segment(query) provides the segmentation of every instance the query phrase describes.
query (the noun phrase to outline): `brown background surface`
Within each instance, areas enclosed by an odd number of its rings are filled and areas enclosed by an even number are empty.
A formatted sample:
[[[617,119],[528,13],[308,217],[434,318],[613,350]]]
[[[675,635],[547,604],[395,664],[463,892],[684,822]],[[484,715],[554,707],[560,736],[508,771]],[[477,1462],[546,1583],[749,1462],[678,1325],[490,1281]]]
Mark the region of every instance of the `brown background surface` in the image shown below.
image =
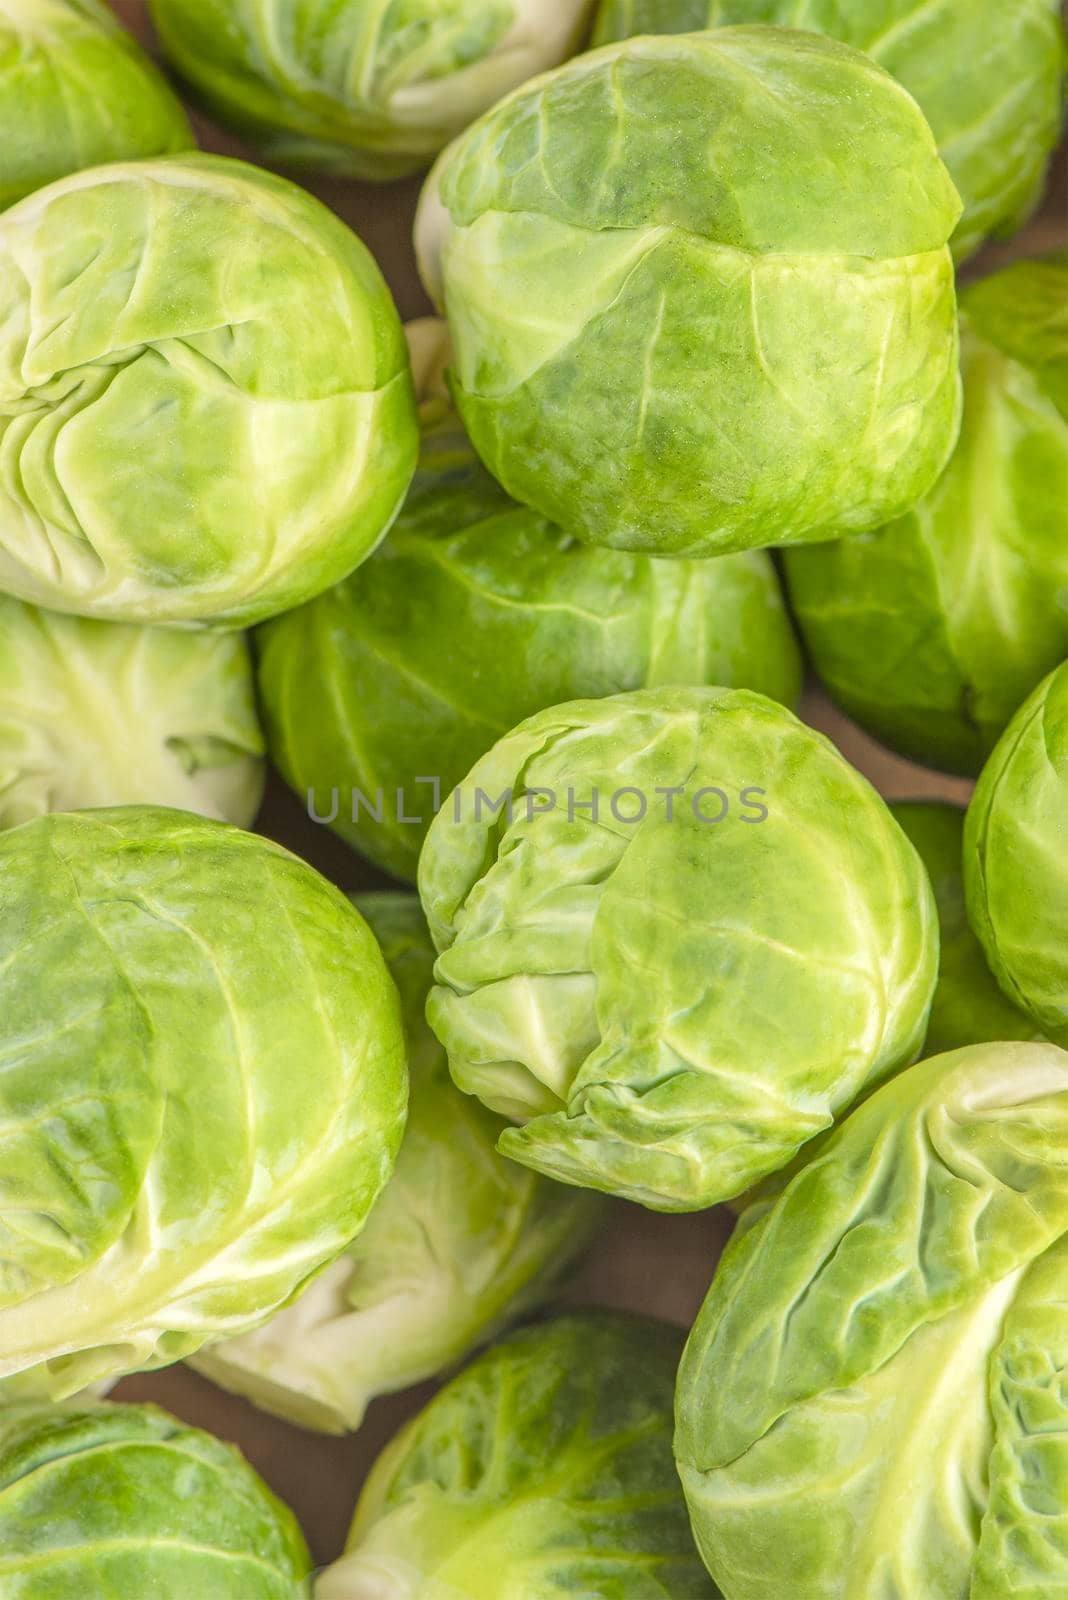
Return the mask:
[[[380,1448],[433,1391],[432,1384],[375,1403],[357,1436],[329,1440],[276,1422],[180,1366],[163,1372],[126,1379],[114,1393],[119,1398],[156,1401],[187,1420],[236,1442],[300,1518],[317,1561],[326,1563],[340,1551],[360,1484]],[[645,1311],[688,1325],[696,1313],[729,1230],[729,1219],[720,1210],[667,1218],[619,1202],[605,1233],[564,1298],[570,1305],[602,1304]],[[306,184],[356,229],[383,267],[405,320],[431,310],[419,283],[410,244],[411,223],[419,187],[418,180],[380,188],[338,181]],[[833,710],[817,687],[811,686],[801,710],[806,719],[832,736],[844,754],[892,799],[933,795],[966,800],[971,787],[893,757]],[[258,828],[296,851],[347,890],[381,886],[389,882],[322,827],[316,827],[277,779],[272,779]],[[1068,245],[1068,143],[1055,164],[1049,195],[1040,215],[1007,246],[989,248],[967,271],[974,276],[1018,256]],[[197,132],[205,149],[255,159],[255,152],[197,116]],[[113,0],[114,9],[143,41],[153,43],[144,0]]]

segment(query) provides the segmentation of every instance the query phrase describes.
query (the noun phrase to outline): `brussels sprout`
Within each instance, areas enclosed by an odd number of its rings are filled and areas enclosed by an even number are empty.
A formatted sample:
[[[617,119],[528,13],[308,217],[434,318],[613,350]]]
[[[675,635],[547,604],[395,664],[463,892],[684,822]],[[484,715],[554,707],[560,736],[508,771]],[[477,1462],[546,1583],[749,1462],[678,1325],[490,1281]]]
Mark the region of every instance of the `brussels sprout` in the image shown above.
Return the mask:
[[[396,992],[371,932],[343,896],[283,848],[228,826],[171,811],[133,807],[43,817],[0,836],[0,1123],[0,1380],[60,1399],[95,1381],[179,1360],[210,1339],[244,1332],[285,1304],[356,1235],[389,1176],[403,1127],[406,1099],[403,1035]]]
[[[377,937],[401,995],[407,1027],[412,1085],[410,1117],[395,1171],[358,1240],[320,1276],[298,1302],[255,1331],[200,1351],[191,1363],[212,1380],[305,1427],[338,1433],[359,1427],[370,1399],[437,1374],[547,1295],[555,1281],[587,1243],[601,1214],[601,1201],[538,1176],[495,1153],[501,1121],[452,1086],[443,1052],[425,1022],[424,1011],[435,956],[416,896],[380,892],[355,901]]]
[[[414,880],[425,831],[437,806],[493,742],[526,716],[561,701],[665,683],[723,684],[750,687],[792,704],[801,692],[800,657],[771,560],[764,552],[744,552],[715,561],[670,561],[588,547],[509,499],[479,463],[457,420],[441,399],[430,398],[419,470],[404,510],[380,552],[344,583],[263,629],[260,638],[260,685],[272,754],[289,784],[351,844],[400,877]],[[427,348],[421,358],[439,371]]]
[[[301,1600],[309,1594],[310,1557],[294,1517],[233,1448],[149,1405],[80,1405],[76,1407],[16,1407],[0,1413],[0,1593],[8,1600],[101,1600],[106,1595],[151,1600]]]
[[[145,622],[196,620],[239,625],[287,609],[345,576],[379,541],[404,496],[417,448],[416,420],[402,330],[387,288],[361,242],[327,208],[284,180],[219,156],[191,156],[97,168],[41,189],[0,218],[0,588],[34,603],[94,617]]]
[[[317,1580],[316,1600],[420,1600],[431,1595],[472,1600],[506,1595],[518,1600],[560,1600],[581,1595],[646,1600],[713,1600],[714,1591],[694,1550],[670,1447],[672,1391],[682,1339],[675,1328],[645,1318],[589,1313],[522,1330],[492,1348],[438,1394],[379,1457],[359,1500],[346,1554]]]
[[[968,1045],[1001,1040],[1041,1040],[1044,1036],[1031,1018],[1011,1004],[995,982],[966,916],[962,866],[964,810],[946,803],[902,802],[891,804],[890,810],[919,853],[930,876],[938,910],[941,937],[939,974],[924,1047],[929,1056]]]
[[[592,0],[374,0],[164,0],[148,0],[166,55],[214,116],[250,135],[272,162],[383,182],[420,170],[475,117],[531,75],[564,60],[579,45]]]
[[[861,1093],[914,1058],[922,1043],[936,977],[938,937],[931,887],[917,855],[875,791],[823,738],[775,703],[749,691],[668,688],[561,706],[534,716],[493,748],[433,823],[420,864],[420,891],[439,954],[427,1017],[448,1051],[456,1084],[524,1126],[506,1129],[498,1145],[507,1155],[557,1179],[613,1192],[660,1210],[696,1210],[739,1193],[789,1160]]]
[[[965,408],[960,444],[940,482],[913,511],[876,533],[786,554],[791,597],[816,669],[838,703],[889,747],[944,770],[976,773],[1022,699],[1068,652],[1068,255],[1013,266],[965,290],[961,303]]]
[[[994,974],[1009,999],[1029,1014],[1049,1036],[1068,1041],[1068,888],[1064,842],[1068,821],[1068,666],[1067,662],[1042,682],[1014,717],[982,773],[966,817],[964,864],[968,915]]]
[[[0,828],[8,828],[44,813],[145,801],[247,825],[255,818],[263,788],[263,740],[257,719],[251,657],[241,635],[157,628],[84,620],[46,611],[0,595]]]
[[[1048,159],[1057,142],[1061,119],[1064,44],[1060,21],[1060,0],[941,0],[935,5],[920,0],[601,0],[594,38],[599,45],[645,33],[682,33],[729,24],[767,23],[817,31],[865,51],[915,96],[926,116],[965,208],[951,244],[959,260],[967,256],[991,233],[1010,233],[1026,219],[1041,195]]]
[[[162,155],[190,149],[195,141],[182,107],[151,61],[116,23],[113,13],[101,0],[0,0],[0,210],[39,188],[80,169],[114,161]]]
[[[1048,1043],[991,1043],[938,1056],[905,1072],[852,1114],[766,1213],[732,1240],[690,1337],[678,1376],[676,1452],[698,1543],[711,1572],[730,1599],[901,1600],[1047,1600],[1064,1587],[1068,1452],[1063,1373],[1068,1357],[1068,1055]]]
[[[477,451],[509,493],[590,542],[666,555],[707,555],[829,536],[828,528],[861,531],[904,512],[933,484],[951,452],[960,422],[953,264],[946,243],[960,213],[959,201],[916,104],[891,78],[858,52],[810,34],[758,27],[626,42],[580,58],[504,100],[445,151],[428,182],[417,219],[417,244],[427,287],[448,313],[455,345],[454,394]]]

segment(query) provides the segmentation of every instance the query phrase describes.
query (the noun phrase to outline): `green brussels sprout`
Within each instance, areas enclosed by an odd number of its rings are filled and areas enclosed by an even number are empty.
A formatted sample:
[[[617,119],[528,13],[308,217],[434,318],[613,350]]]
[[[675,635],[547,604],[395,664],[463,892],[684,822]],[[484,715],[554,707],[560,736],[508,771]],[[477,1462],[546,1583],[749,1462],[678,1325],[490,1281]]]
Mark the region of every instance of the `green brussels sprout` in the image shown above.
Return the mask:
[[[265,626],[259,635],[260,687],[271,752],[288,783],[348,842],[398,877],[414,880],[425,832],[437,807],[491,744],[526,716],[558,702],[666,683],[721,684],[750,687],[793,705],[801,690],[800,656],[773,565],[765,552],[749,551],[711,561],[671,561],[588,547],[509,498],[479,463],[453,412],[430,399],[419,469],[405,508],[381,550],[340,586]]]
[[[358,1428],[371,1398],[410,1386],[454,1364],[520,1314],[542,1301],[587,1242],[603,1212],[600,1198],[543,1179],[495,1152],[501,1121],[452,1085],[444,1054],[424,1020],[425,1000],[431,984],[434,954],[418,899],[412,894],[376,893],[355,900],[376,936],[401,995],[409,1047],[411,1111],[397,1166],[358,1239],[296,1302],[252,1333],[200,1350],[191,1364],[213,1381],[302,1426],[334,1434]]]
[[[870,529],[905,511],[932,486],[951,453],[959,428],[960,385],[952,260],[947,247],[961,204],[912,97],[859,52],[810,34],[755,26],[673,38],[640,38],[587,55],[507,97],[448,148],[427,182],[415,229],[426,287],[449,317],[455,348],[452,389],[475,448],[509,493],[589,542],[665,555],[708,555]]]
[[[965,290],[961,302],[965,405],[961,442],[937,486],[910,512],[878,532],[786,554],[786,568],[794,607],[815,666],[838,704],[892,749],[944,770],[976,774],[1024,696],[1068,654],[1068,255],[1019,263]]]
[[[53,183],[0,217],[0,589],[53,609],[120,621],[243,624],[293,606],[345,576],[379,541],[401,502],[414,464],[418,429],[401,326],[387,288],[364,245],[326,207],[285,180],[223,157],[197,155],[102,167]]]
[[[1068,1431],[1063,1377],[1068,1351],[1068,1054],[1049,1044],[999,1041],[927,1059],[885,1086],[830,1136],[817,1157],[801,1169],[771,1209],[741,1228],[727,1249],[686,1347],[678,1378],[676,1452],[697,1541],[710,1572],[731,1599],[886,1600],[1047,1600],[1063,1589],[1068,1498]]]
[[[5,1131],[0,1176],[0,1394],[62,1399],[93,1382],[179,1360],[212,1339],[244,1332],[290,1301],[358,1232],[391,1172],[407,1109],[404,1043],[397,995],[373,936],[343,895],[280,846],[225,825],[161,808],[135,807],[45,816],[0,836],[0,1125]]]
[[[0,595],[0,828],[9,828],[45,813],[146,801],[245,825],[251,824],[259,808],[264,779],[263,740],[257,717],[251,657],[243,635],[90,621],[46,611]]]
[[[528,77],[567,58],[579,46],[592,0],[374,0],[167,0],[149,0],[150,9],[168,58],[213,115],[251,136],[270,161],[339,176],[385,181],[419,171],[475,117]]]
[[[1014,716],[982,773],[966,817],[964,861],[967,913],[995,976],[1008,998],[1035,1020],[1046,1034],[1063,1042],[1068,1039],[1068,884],[1065,880],[1064,838],[1068,822],[1068,666],[1067,662],[1045,679]]]
[[[433,823],[420,862],[420,892],[439,954],[426,1015],[445,1046],[457,1085],[516,1122],[498,1141],[502,1152],[557,1179],[611,1192],[661,1210],[697,1210],[740,1193],[787,1162],[864,1091],[914,1059],[922,1044],[938,966],[936,910],[923,864],[877,794],[825,739],[770,699],[742,690],[669,688],[565,705],[535,715],[495,746]]]
[[[101,0],[1,0],[0,19],[0,210],[31,192],[80,169],[116,161],[164,155],[190,149],[195,142],[184,111],[161,75]]]
[[[958,260],[970,255],[989,234],[1009,234],[1024,222],[1041,196],[1049,156],[1057,143],[1061,121],[1064,42],[1060,22],[1060,0],[950,0],[925,5],[924,0],[601,0],[593,38],[598,45],[646,33],[680,33],[732,24],[770,23],[820,32],[866,52],[914,95],[926,116],[965,208],[951,243]]]
[[[549,1600],[595,1595],[606,1600],[712,1600],[715,1594],[695,1551],[671,1454],[672,1390],[683,1337],[676,1328],[649,1319],[600,1313],[568,1317],[515,1333],[477,1359],[410,1422],[378,1458],[358,1503],[346,1553],[316,1581],[316,1600],[423,1600],[431,1595]]]
[[[310,1556],[293,1514],[274,1496],[237,1450],[149,1405],[83,1404],[76,1407],[20,1406],[0,1412],[0,1593],[8,1600],[101,1600],[106,1595],[138,1600],[302,1600],[309,1595]]]
[[[1001,1040],[1040,1040],[1045,1037],[1030,1017],[1010,1003],[996,983],[966,916],[963,874],[964,811],[950,803],[909,801],[890,804],[891,812],[916,849],[930,876],[938,912],[941,937],[939,975],[923,1051],[930,1056],[969,1045]]]

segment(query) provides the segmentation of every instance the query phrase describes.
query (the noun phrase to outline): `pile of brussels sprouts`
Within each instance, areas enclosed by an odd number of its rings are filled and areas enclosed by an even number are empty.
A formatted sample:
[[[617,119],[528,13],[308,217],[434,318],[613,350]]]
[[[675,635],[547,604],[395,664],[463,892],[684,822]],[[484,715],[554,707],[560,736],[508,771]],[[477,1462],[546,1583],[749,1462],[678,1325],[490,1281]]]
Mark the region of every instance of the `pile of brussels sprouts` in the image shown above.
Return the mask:
[[[1066,53],[1058,0],[149,0],[161,67],[101,0],[0,0],[0,1600],[1051,1600],[1068,1592],[1068,247],[990,271],[970,258],[1037,208],[1063,121]],[[317,1574],[298,1522],[232,1446],[112,1387],[180,1361],[274,1416],[321,1435],[355,1432],[376,1397],[440,1381],[370,1468],[343,1555]],[[656,1317],[546,1306],[637,1205],[667,1214],[730,1206],[734,1230],[689,1337]],[[406,326],[365,244],[291,174],[380,183],[366,207],[403,206],[392,180],[424,172],[412,247],[436,316]],[[834,701],[891,751],[978,782],[968,807],[881,794],[799,716],[803,648]],[[352,848],[339,886],[254,827],[269,759],[309,814]],[[247,142],[248,162],[201,151],[179,94]]]

